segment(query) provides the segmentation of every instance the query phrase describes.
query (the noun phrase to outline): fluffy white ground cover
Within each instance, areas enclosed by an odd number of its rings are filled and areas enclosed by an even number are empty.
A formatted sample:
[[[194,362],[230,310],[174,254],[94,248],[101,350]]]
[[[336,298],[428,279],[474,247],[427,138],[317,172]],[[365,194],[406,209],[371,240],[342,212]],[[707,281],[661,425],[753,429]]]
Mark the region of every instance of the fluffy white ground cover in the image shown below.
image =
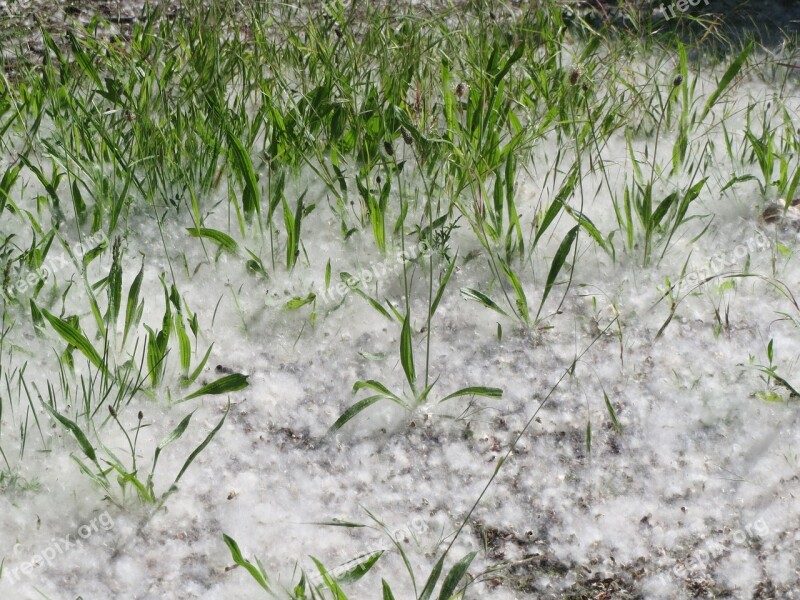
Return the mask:
[[[403,380],[398,354],[399,327],[351,293],[339,308],[309,323],[310,308],[279,310],[286,299],[322,289],[326,260],[338,271],[357,272],[382,260],[367,234],[342,242],[321,185],[308,178],[308,197],[318,204],[303,226],[309,265],[265,283],[249,277],[240,261],[210,262],[197,240],[186,237],[185,222],[166,220],[165,245],[175,258],[185,253],[187,268],[175,274],[181,294],[198,314],[204,346],[215,343],[205,381],[216,379],[215,365],[251,375],[248,389],[231,395],[231,411],[221,431],[188,471],[163,509],[153,514],[132,500],[122,509],[109,504],[67,455],[78,447],[36,407],[46,440],[32,429],[18,474],[39,488],[0,494],[0,596],[7,598],[259,598],[262,591],[231,559],[221,534],[233,536],[249,557],[258,556],[276,581],[297,581],[297,567],[312,571],[311,554],[331,568],[377,549],[388,549],[371,573],[353,588],[354,598],[378,597],[380,576],[390,582],[397,598],[413,595],[408,575],[388,536],[374,528],[347,528],[318,524],[336,520],[374,525],[367,510],[404,543],[421,586],[439,542],[455,532],[518,432],[580,354],[579,360],[550,396],[456,542],[454,557],[478,549],[470,574],[483,576],[469,596],[498,598],[563,597],[565,590],[613,591],[619,598],[759,597],[796,598],[799,590],[800,505],[798,400],[773,385],[783,402],[770,402],[755,395],[768,389],[753,366],[767,365],[770,340],[777,372],[797,387],[800,311],[775,287],[760,277],[718,278],[693,290],[685,277],[671,323],[656,337],[672,310],[665,280],[677,285],[688,259],[688,274],[748,273],[783,282],[795,294],[800,280],[796,236],[757,229],[757,215],[767,201],[754,185],[717,191],[741,167],[726,160],[720,131],[715,129],[710,181],[692,212],[714,217],[705,235],[692,241],[709,220],[696,220],[673,241],[663,260],[646,269],[620,249],[615,261],[581,237],[571,287],[557,286],[550,301],[550,328],[530,332],[458,294],[458,288],[486,289],[491,276],[482,258],[460,263],[436,316],[431,347],[431,379],[438,378],[433,400],[468,384],[502,387],[503,399],[431,403],[410,414],[380,403],[347,424],[332,441],[322,440],[327,429],[353,400],[352,383],[375,377],[399,390]],[[197,410],[185,437],[160,457],[155,488],[166,488],[190,452],[219,420],[227,399],[210,397],[173,405],[141,399],[121,415],[131,428],[140,409],[147,425],[138,438],[143,461],[188,412]],[[131,220],[126,239],[126,288],[145,252],[145,322],[157,323],[164,311],[159,274],[168,268],[158,230],[144,214]],[[10,328],[2,348],[5,374],[26,363],[29,386],[57,378],[55,355],[62,342],[21,323]],[[540,196],[554,193],[541,177],[558,148],[540,144],[526,178],[518,182],[518,204],[529,227]],[[752,81],[741,84],[727,103],[729,132],[745,119],[741,108],[753,103],[765,111],[772,87]],[[586,175],[584,209],[602,232],[616,227],[608,193]],[[614,183],[630,168],[623,139],[603,151]],[[539,256],[525,288],[537,298],[559,236]],[[20,414],[3,414],[2,447],[17,448]],[[402,270],[376,282],[381,296],[400,301]],[[455,230],[449,246],[463,258],[475,244],[469,231]],[[420,285],[412,310],[416,332],[424,326],[425,299]],[[102,439],[116,452],[126,452],[124,436],[107,426]],[[77,293],[66,297],[68,313],[87,314],[86,302]],[[616,434],[603,399],[606,393],[623,430]],[[800,103],[795,90],[780,99],[796,115]],[[31,181],[24,194],[30,203],[38,191]],[[23,398],[21,389],[10,387],[3,394]],[[591,423],[591,452],[587,451],[587,422]]]

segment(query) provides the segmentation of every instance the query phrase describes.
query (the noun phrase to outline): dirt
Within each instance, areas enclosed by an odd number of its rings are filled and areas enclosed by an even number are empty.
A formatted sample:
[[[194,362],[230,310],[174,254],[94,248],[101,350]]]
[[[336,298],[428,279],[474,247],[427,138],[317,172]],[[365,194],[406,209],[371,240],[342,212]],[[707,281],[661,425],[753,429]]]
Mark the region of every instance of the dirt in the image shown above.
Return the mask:
[[[795,0],[694,0],[699,6],[689,6],[682,13],[678,7],[685,0],[562,0],[568,15],[585,19],[594,25],[609,23],[623,27],[630,26],[630,7],[638,8],[639,16],[651,20],[658,29],[666,31],[676,29],[689,35],[701,36],[706,32],[720,33],[727,38],[738,39],[753,34],[768,47],[778,46],[786,38],[800,34],[800,3]],[[123,41],[129,36],[135,24],[144,20],[148,11],[158,10],[167,18],[174,18],[180,11],[193,10],[179,0],[79,0],[0,0],[0,60],[13,68],[22,55],[40,58],[45,50],[40,29],[46,30],[58,43],[65,30],[85,28],[102,37],[119,36]],[[455,0],[455,4],[463,4],[467,10],[489,13],[490,17],[500,19],[506,15],[542,5],[541,0],[514,0],[510,2],[497,0]],[[442,9],[450,4],[442,0],[423,2],[381,0],[372,3],[393,6],[411,5],[421,11]],[[306,0],[298,4],[307,10],[313,10],[319,0]],[[671,18],[670,14],[679,14],[683,18]]]

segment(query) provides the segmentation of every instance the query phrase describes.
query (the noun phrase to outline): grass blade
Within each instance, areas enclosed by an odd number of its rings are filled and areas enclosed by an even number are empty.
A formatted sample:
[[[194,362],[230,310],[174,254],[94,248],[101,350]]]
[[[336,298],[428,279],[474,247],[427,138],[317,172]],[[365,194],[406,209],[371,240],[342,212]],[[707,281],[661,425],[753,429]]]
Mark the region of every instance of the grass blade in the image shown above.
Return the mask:
[[[413,355],[413,344],[410,325],[407,315],[403,322],[400,344],[400,353],[401,363],[410,387],[414,390],[415,386],[416,378]]]
[[[755,42],[751,41],[748,44],[730,65],[719,82],[713,93],[709,96],[698,122],[702,122],[724,91],[738,74],[752,50]]]
[[[181,437],[186,430],[194,413],[194,412],[188,414],[178,425],[157,447],[154,453],[153,463],[149,480],[152,481],[152,475],[155,471],[156,466],[161,452],[164,448]]]
[[[375,552],[368,556],[365,560],[358,563],[346,571],[341,575],[336,577],[336,581],[341,584],[349,584],[357,581],[367,574],[382,555],[384,550],[380,550]]]
[[[622,429],[620,424],[617,418],[616,413],[605,391],[603,393],[604,398],[604,402],[612,422],[613,427],[617,435],[621,435]]]
[[[347,409],[328,430],[328,435],[333,434],[358,414],[370,406],[381,400],[386,399],[386,397],[382,395],[374,395],[361,400],[357,402]]]
[[[76,423],[59,413],[51,406],[43,401],[44,408],[74,436],[84,454],[99,468],[96,453],[93,447],[84,433]]]
[[[453,595],[459,583],[464,577],[471,563],[477,554],[477,552],[471,552],[464,557],[453,566],[444,580],[439,596],[439,600],[449,600]]]
[[[527,300],[524,290],[517,276],[507,264],[506,262],[500,259],[501,266],[506,276],[509,280],[514,288],[516,296],[516,306],[522,318],[523,322],[527,324],[529,321],[529,316]]]
[[[550,270],[547,277],[545,288],[536,317],[537,322],[540,313],[560,271],[565,263],[574,242],[578,234],[579,226],[575,226],[570,230],[562,241],[553,259]]]
[[[448,395],[439,401],[442,402],[458,397],[473,395],[491,398],[501,398],[503,394],[503,390],[500,388],[496,388],[479,386],[477,387],[466,387]]]
[[[177,313],[175,316],[175,327],[179,345],[179,356],[181,368],[184,374],[188,373],[191,357],[191,344],[183,322],[183,317],[181,313]]]
[[[201,388],[188,396],[184,397],[180,402],[188,401],[203,395],[216,395],[239,391],[249,386],[247,380],[249,376],[244,375],[240,373],[233,373],[201,387]]]
[[[217,433],[224,423],[229,412],[230,406],[229,402],[222,417],[215,427],[208,434],[201,444],[197,446],[187,459],[170,488],[170,491],[175,491],[177,484],[185,472],[195,459],[206,447],[211,441]]]
[[[465,297],[469,299],[474,300],[495,311],[507,317],[509,316],[506,312],[499,307],[493,300],[481,292],[471,288],[461,288],[460,292]]]
[[[388,583],[382,579],[382,600],[396,600],[390,588]]]
[[[434,567],[420,595],[418,600],[429,600],[435,588],[442,571],[444,562],[446,555],[446,551],[437,562]]]
[[[53,328],[63,339],[76,348],[95,366],[109,376],[110,372],[101,357],[84,334],[79,329],[68,322],[53,315],[44,308],[40,311],[50,323]]]
[[[141,314],[139,302],[138,300],[143,278],[143,261],[139,272],[129,288],[127,301],[122,345],[124,346],[128,335],[131,329],[137,320],[136,314]]]
[[[251,221],[254,213],[258,213],[260,219],[260,209],[261,203],[260,190],[252,161],[250,156],[241,141],[233,132],[229,130],[227,136],[229,149],[233,158],[233,167],[238,173],[243,180],[244,186],[242,200],[242,208],[247,222]]]
[[[208,239],[218,244],[223,249],[233,254],[239,254],[239,247],[236,241],[229,235],[221,231],[209,228],[194,227],[190,228],[187,228],[187,232],[193,237],[198,238],[203,238]]]
[[[120,253],[120,238],[117,237],[112,246],[112,262],[108,277],[108,305],[107,322],[110,327],[115,330],[121,306],[122,290],[122,280],[123,276]]]
[[[430,309],[430,316],[432,317],[435,313],[447,285],[450,279],[454,269],[457,258],[457,253],[451,261],[445,274],[441,282],[438,290]]]
[[[354,383],[353,390],[354,393],[364,388],[371,389],[391,398],[399,399],[396,395],[389,390],[385,385],[375,380],[361,380]]]
[[[268,584],[268,580],[265,575],[254,565],[245,559],[237,543],[232,538],[223,533],[223,538],[231,554],[232,558],[236,564],[244,568],[261,587],[271,594],[271,590]]]
[[[202,359],[194,371],[186,377],[181,377],[181,387],[185,387],[189,385],[195,381],[202,371],[205,366],[207,362],[214,344],[212,343],[209,347]]]

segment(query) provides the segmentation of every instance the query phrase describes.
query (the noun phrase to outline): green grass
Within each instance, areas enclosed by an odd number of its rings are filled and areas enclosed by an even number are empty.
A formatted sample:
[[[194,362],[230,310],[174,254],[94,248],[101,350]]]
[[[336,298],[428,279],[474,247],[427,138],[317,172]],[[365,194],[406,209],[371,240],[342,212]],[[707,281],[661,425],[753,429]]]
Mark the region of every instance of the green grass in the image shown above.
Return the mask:
[[[722,62],[690,60],[697,48],[636,18],[638,30],[599,29],[575,19],[556,2],[533,3],[517,12],[478,1],[437,13],[326,2],[307,13],[288,3],[190,2],[172,19],[152,9],[123,42],[73,27],[63,36],[45,31],[43,64],[19,54],[13,79],[0,67],[0,220],[3,311],[0,375],[7,392],[0,397],[0,491],[36,488],[15,474],[34,444],[50,452],[67,452],[107,498],[124,508],[130,500],[161,507],[193,461],[212,441],[225,416],[188,455],[170,487],[157,493],[152,480],[161,451],[181,439],[195,410],[189,411],[142,465],[139,432],[146,424],[132,406],[139,397],[171,406],[203,396],[232,394],[246,387],[248,378],[238,373],[198,386],[213,345],[191,304],[216,301],[183,296],[181,285],[205,264],[189,264],[190,249],[201,249],[207,264],[221,272],[228,261],[243,266],[255,285],[324,271],[320,292],[335,285],[337,272],[357,300],[384,318],[403,378],[388,372],[354,382],[353,393],[368,392],[326,427],[330,436],[357,426],[362,411],[379,402],[393,402],[406,410],[478,396],[499,404],[504,391],[488,380],[433,394],[438,378],[431,356],[439,302],[456,292],[453,273],[473,260],[485,265],[487,277],[458,291],[498,320],[498,339],[504,327],[536,332],[550,327],[567,297],[577,263],[589,253],[650,269],[693,230],[694,206],[713,187],[723,192],[756,180],[763,196],[792,199],[800,183],[800,135],[786,106],[748,106],[744,136],[728,130],[728,97],[746,76],[771,77],[786,88],[788,75],[768,62],[758,65],[753,42],[732,47]],[[363,235],[381,258],[424,244],[430,252],[405,258],[390,281],[360,282],[335,263],[313,264],[306,249],[323,234],[307,225],[322,210],[334,221],[341,246]],[[451,540],[416,593],[419,600],[463,597],[471,554],[444,568]],[[25,352],[5,340],[10,331],[24,329],[49,341],[54,374],[42,388],[26,384]],[[304,575],[291,597],[346,597],[338,585],[366,576],[379,554],[341,580],[316,563],[324,584],[313,589]],[[282,308],[307,315],[309,327],[340,308],[345,299],[323,311],[317,294],[311,292],[289,299]],[[224,539],[234,559],[267,591],[273,591],[264,566],[247,561],[233,539]],[[127,248],[145,222],[155,237],[148,255],[132,255]],[[736,167],[727,182],[710,181],[710,161],[722,154]],[[120,457],[101,441],[110,426],[124,434],[127,456]],[[614,221],[596,219],[593,198],[603,192],[611,198]],[[608,149],[623,139],[627,150],[621,181]],[[145,277],[162,283],[163,302],[141,294]],[[769,389],[780,383],[769,346],[769,365],[759,368]],[[69,438],[61,443],[44,431],[40,420],[49,418]],[[618,434],[622,432],[608,396],[600,402]],[[521,181],[534,180],[540,198],[523,197]],[[726,149],[711,147],[708,135],[724,131]],[[461,253],[453,233],[470,240],[473,251]],[[701,94],[700,69],[716,78]],[[185,236],[177,243],[167,237],[177,223]],[[47,276],[16,284],[50,265]],[[248,317],[230,286],[245,329]],[[389,582],[382,582],[383,599],[393,598]],[[68,264],[74,273],[70,278],[54,265]],[[386,292],[393,283],[403,290],[399,296]]]

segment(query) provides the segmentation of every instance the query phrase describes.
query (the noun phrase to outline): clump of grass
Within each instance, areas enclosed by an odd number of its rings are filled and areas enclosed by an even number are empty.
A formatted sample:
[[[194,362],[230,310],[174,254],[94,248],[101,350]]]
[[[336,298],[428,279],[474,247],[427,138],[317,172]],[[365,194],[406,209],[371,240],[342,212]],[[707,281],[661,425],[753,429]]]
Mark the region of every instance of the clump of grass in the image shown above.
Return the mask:
[[[18,495],[28,493],[38,493],[41,489],[41,482],[37,479],[27,479],[18,472],[10,470],[2,470],[0,473],[0,493],[11,495]]]

